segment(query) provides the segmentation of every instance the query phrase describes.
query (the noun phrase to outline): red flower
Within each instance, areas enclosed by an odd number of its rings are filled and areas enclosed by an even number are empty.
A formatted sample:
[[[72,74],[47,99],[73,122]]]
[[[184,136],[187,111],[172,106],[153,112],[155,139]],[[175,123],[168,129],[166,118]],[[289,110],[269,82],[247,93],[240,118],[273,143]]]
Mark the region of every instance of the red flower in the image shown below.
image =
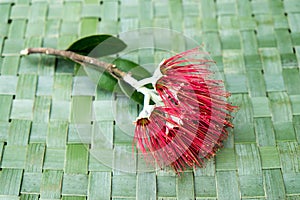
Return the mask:
[[[222,146],[222,142],[227,138],[228,134],[226,127],[233,127],[229,120],[230,116],[229,114],[235,107],[227,103],[226,99],[229,95],[224,89],[223,82],[212,78],[214,74],[210,68],[214,65],[214,61],[207,59],[208,55],[197,48],[175,55],[161,63],[160,68],[162,75],[155,83],[155,88],[162,101],[162,105],[156,105],[149,116],[140,118],[136,121],[136,126],[134,140],[137,144],[138,149],[140,149],[147,161],[155,160],[160,167],[167,166],[171,166],[177,173],[183,170],[187,167],[204,166],[205,160],[215,155],[216,151]]]

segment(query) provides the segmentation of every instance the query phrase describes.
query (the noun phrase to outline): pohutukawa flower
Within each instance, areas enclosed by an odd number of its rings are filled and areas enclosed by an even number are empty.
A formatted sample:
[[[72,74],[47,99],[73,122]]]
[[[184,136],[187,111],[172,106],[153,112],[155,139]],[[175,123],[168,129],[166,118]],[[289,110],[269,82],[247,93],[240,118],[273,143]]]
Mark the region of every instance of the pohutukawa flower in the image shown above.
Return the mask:
[[[208,58],[208,54],[200,51],[198,47],[176,55],[162,62],[159,68],[154,74],[151,81],[157,93],[143,91],[146,89],[140,89],[145,95],[144,108],[136,122],[134,141],[148,162],[155,160],[159,167],[170,166],[178,173],[188,167],[204,166],[206,160],[214,156],[217,150],[222,146],[222,142],[227,138],[228,134],[227,127],[233,127],[230,121],[230,113],[236,108],[225,101],[230,94],[224,90],[223,81],[215,79],[214,74],[211,68],[215,63]],[[157,104],[153,105],[149,105],[149,99],[152,99]]]
[[[227,127],[233,127],[230,121],[231,118],[230,113],[236,108],[227,102],[226,99],[230,94],[225,91],[223,83],[220,79],[216,77],[212,69],[214,62],[209,58],[208,54],[197,48],[178,54],[168,59],[163,61],[154,73],[152,77],[137,81],[130,73],[122,71],[116,65],[99,60],[95,58],[82,55],[73,52],[48,48],[28,48],[21,51],[22,56],[34,53],[40,53],[65,57],[75,62],[94,69],[104,70],[121,83],[124,81],[140,92],[144,94],[144,107],[136,121],[136,126],[134,138],[137,147],[142,153],[147,161],[152,163],[156,163],[159,167],[170,166],[178,173],[188,167],[202,167],[207,159],[211,158],[222,145],[222,142],[228,137]],[[154,89],[150,89],[144,86],[148,83],[152,83]],[[83,41],[79,39],[79,44]]]

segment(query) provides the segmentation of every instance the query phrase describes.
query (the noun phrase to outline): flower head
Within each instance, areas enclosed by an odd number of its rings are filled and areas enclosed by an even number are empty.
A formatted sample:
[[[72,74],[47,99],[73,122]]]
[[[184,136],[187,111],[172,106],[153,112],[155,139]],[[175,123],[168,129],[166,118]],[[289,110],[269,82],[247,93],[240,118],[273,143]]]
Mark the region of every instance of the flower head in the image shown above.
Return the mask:
[[[177,172],[184,170],[187,166],[192,167],[198,166],[202,167],[207,159],[215,155],[216,151],[222,146],[222,142],[228,137],[227,127],[232,127],[229,114],[235,107],[226,102],[229,93],[225,92],[222,81],[213,79],[213,71],[210,69],[214,62],[208,58],[207,54],[196,48],[176,55],[164,61],[160,65],[161,77],[155,79],[154,87],[161,100],[162,103],[155,105],[150,115],[146,117],[139,117],[136,123],[135,135],[134,140],[146,159],[150,161],[154,159],[160,167],[166,166],[170,166]]]

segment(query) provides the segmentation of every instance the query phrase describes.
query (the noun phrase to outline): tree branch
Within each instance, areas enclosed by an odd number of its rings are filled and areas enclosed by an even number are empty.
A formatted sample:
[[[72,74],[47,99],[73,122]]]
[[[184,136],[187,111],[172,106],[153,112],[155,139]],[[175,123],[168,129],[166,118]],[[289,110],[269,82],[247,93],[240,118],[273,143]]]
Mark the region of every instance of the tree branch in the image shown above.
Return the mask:
[[[60,50],[55,49],[51,48],[28,48],[23,50],[19,53],[22,55],[36,54],[37,53],[42,54],[53,55],[68,58],[75,62],[82,64],[82,63],[87,64],[91,64],[89,65],[95,66],[95,69],[102,68],[100,69],[105,70],[108,72],[114,77],[117,79],[124,79],[125,76],[129,74],[120,70],[113,64],[101,61],[95,58],[90,57],[81,55],[70,51]]]

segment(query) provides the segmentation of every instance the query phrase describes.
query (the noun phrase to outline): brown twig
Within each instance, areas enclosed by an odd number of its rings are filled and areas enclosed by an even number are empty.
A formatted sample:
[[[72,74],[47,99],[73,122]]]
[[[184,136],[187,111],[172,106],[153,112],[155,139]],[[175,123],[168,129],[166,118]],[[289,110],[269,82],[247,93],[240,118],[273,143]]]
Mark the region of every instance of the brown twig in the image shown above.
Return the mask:
[[[82,64],[88,64],[92,66],[96,66],[92,68],[105,70],[108,72],[114,77],[117,79],[123,79],[127,74],[128,73],[122,71],[119,69],[113,64],[98,60],[98,59],[86,56],[81,55],[70,51],[60,50],[55,49],[51,48],[27,48],[27,49],[20,51],[21,55],[26,55],[39,53],[40,54],[54,55],[57,56],[68,58],[75,62]]]

